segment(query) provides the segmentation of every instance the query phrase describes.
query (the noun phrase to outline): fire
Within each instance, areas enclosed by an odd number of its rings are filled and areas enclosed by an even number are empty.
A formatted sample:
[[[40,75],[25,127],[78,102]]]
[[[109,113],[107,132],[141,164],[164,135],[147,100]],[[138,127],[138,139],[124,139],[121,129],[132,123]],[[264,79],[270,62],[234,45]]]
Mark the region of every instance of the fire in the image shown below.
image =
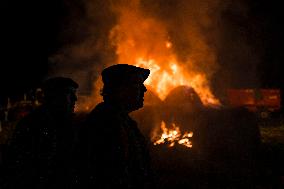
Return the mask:
[[[220,1],[193,1],[172,1],[161,3],[163,1],[121,0],[115,1],[106,1],[98,6],[97,1],[87,1],[85,15],[87,19],[83,21],[83,33],[88,35],[78,35],[78,43],[70,44],[51,57],[50,61],[57,64],[67,66],[67,70],[58,69],[58,74],[69,74],[72,68],[76,74],[93,72],[92,74],[83,74],[89,77],[86,81],[86,86],[89,87],[89,81],[95,80],[94,83],[90,103],[85,103],[77,109],[90,111],[92,105],[99,101],[101,85],[97,85],[96,82],[102,79],[98,76],[102,69],[116,63],[124,63],[143,66],[151,70],[150,76],[146,82],[148,88],[164,100],[171,90],[181,85],[186,85],[193,88],[200,97],[204,105],[220,105],[219,101],[211,91],[210,80],[219,68],[217,60],[218,44],[215,44],[220,34],[218,33],[219,29],[216,24],[225,6],[220,6]],[[83,63],[89,64],[83,70],[79,69]],[[70,63],[75,65],[69,67]]]
[[[172,47],[172,43],[168,41],[166,41],[166,48],[171,48]]]
[[[162,100],[164,100],[170,90],[177,86],[182,85],[186,83],[186,80],[181,76],[182,77],[177,77],[179,74],[178,65],[173,62],[169,63],[169,67],[167,70],[157,64],[157,62],[153,59],[146,61],[142,58],[138,58],[136,61],[136,65],[138,66],[145,67],[150,69],[151,73],[149,77],[145,82],[145,84],[152,87]]]
[[[190,141],[190,137],[191,139],[193,135],[193,132],[186,132],[182,135],[179,127],[177,127],[173,122],[172,127],[172,129],[168,129],[164,121],[162,121],[161,124],[161,129],[163,132],[160,137],[159,139],[154,139],[154,145],[162,144],[165,143],[169,143],[169,147],[173,147],[176,143],[183,145],[189,148],[192,148],[192,142]]]
[[[220,105],[219,100],[215,97],[211,91],[208,79],[210,76],[209,72],[212,72],[211,66],[214,65],[215,57],[212,50],[206,43],[202,35],[193,29],[188,31],[196,33],[190,33],[190,38],[184,37],[184,42],[189,44],[185,46],[192,46],[192,48],[185,57],[181,58],[181,54],[186,54],[183,52],[178,52],[178,50],[183,51],[176,42],[170,35],[165,25],[154,17],[146,16],[140,8],[140,1],[136,0],[131,3],[123,4],[115,4],[114,9],[118,16],[118,24],[112,28],[109,36],[111,43],[115,46],[118,63],[126,63],[150,69],[151,71],[150,77],[145,81],[149,88],[158,95],[161,100],[164,100],[171,90],[179,86],[184,85],[194,88],[204,105]],[[206,66],[202,65],[202,69],[200,64],[206,64]]]
[[[146,85],[150,86],[152,90],[156,91],[156,92],[163,101],[169,92],[173,89],[178,86],[185,85],[190,86],[194,88],[201,99],[204,105],[220,105],[219,99],[218,101],[211,92],[207,82],[205,74],[200,74],[192,73],[192,75],[188,74],[187,71],[180,66],[179,65],[176,60],[169,61],[169,63],[163,66],[159,66],[158,62],[153,59],[147,61],[142,58],[138,58],[136,61],[136,66],[144,67],[150,69],[151,73],[149,77],[145,82]]]

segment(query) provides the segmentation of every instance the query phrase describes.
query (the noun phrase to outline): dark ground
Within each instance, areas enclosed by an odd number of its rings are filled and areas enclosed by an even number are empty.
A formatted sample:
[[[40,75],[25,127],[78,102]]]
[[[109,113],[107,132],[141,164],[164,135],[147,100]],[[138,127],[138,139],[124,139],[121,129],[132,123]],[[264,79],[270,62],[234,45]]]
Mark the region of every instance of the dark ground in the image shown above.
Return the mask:
[[[160,145],[152,146],[151,150],[154,168],[157,175],[158,188],[168,188],[217,189],[255,189],[279,189],[284,187],[284,131],[283,116],[279,115],[265,119],[258,119],[255,114],[246,111],[242,109],[236,110],[206,110],[204,113],[190,114],[186,117],[182,116],[182,108],[177,108],[177,116],[173,116],[171,120],[178,122],[182,129],[188,128],[194,132],[193,139],[193,148],[190,149],[177,144],[173,147],[164,144]],[[139,114],[134,115],[140,124],[147,124],[147,119]],[[145,133],[150,131],[142,127],[141,130]],[[182,126],[184,122],[188,126]],[[192,127],[193,124],[198,126]],[[153,123],[153,120],[148,121]]]
[[[279,189],[284,187],[284,119],[282,115],[262,120],[255,119],[255,115],[242,110],[217,110],[206,110],[202,117],[200,112],[199,116],[195,115],[188,116],[186,122],[198,124],[198,127],[192,127],[189,129],[194,131],[193,144],[193,148],[187,148],[178,144],[171,148],[166,145],[150,145],[150,150],[153,162],[153,167],[158,188],[165,188],[220,189]],[[10,135],[12,134],[13,124],[8,125],[2,124],[2,130],[0,133],[2,158]],[[137,116],[140,114],[133,115],[140,125],[142,132],[147,136],[149,130],[144,126],[156,116],[145,118],[145,112],[140,112],[142,117]],[[84,116],[84,113],[77,117],[79,122]],[[6,162],[1,158],[1,167]],[[257,136],[258,131],[260,133],[259,144]],[[150,109],[146,108],[146,112],[151,113]],[[181,126],[181,130],[186,128]]]

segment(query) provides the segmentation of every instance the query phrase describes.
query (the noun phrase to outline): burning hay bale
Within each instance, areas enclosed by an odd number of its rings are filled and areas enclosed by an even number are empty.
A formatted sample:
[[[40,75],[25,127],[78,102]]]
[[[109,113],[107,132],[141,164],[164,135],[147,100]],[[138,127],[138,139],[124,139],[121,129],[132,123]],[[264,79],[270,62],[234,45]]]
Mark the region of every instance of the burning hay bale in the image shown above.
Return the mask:
[[[197,110],[201,109],[204,107],[200,98],[193,88],[192,87],[184,86],[181,86],[177,87],[168,94],[164,101],[164,104],[168,106],[182,106],[187,109],[184,111],[189,112],[193,112]]]
[[[183,183],[185,178],[195,178],[197,174],[201,177],[209,174],[216,178],[227,182],[231,182],[233,178],[241,179],[241,182],[251,182],[251,180],[256,174],[258,164],[257,159],[260,142],[260,136],[256,118],[254,114],[242,108],[233,108],[219,107],[219,108],[204,106],[199,97],[191,87],[181,86],[173,90],[163,101],[151,106],[144,106],[143,111],[137,112],[135,116],[140,118],[138,120],[142,128],[147,126],[149,137],[152,141],[152,155],[155,166],[155,168],[162,178],[162,180],[166,180],[176,186],[176,183]],[[167,179],[169,171],[177,175],[174,180]],[[183,138],[186,132],[190,134],[190,137]],[[182,139],[186,139],[188,143],[181,143]]]

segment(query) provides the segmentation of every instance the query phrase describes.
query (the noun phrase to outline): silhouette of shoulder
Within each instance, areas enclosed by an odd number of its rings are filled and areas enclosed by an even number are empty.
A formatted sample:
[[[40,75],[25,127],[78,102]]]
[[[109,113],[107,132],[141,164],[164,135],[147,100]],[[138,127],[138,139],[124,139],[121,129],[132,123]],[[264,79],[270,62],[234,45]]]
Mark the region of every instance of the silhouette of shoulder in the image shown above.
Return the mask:
[[[43,108],[39,107],[31,112],[19,121],[16,126],[15,129],[14,133],[11,140],[11,144],[26,143],[28,143],[28,140],[32,140],[38,133],[39,130],[43,123],[47,123],[46,121],[48,120],[47,116],[48,114]]]
[[[86,120],[91,123],[93,122],[98,123],[105,125],[112,125],[109,123],[117,123],[122,120],[121,112],[119,110],[112,106],[108,104],[104,103],[100,103],[94,108]],[[97,126],[99,126],[98,124]]]

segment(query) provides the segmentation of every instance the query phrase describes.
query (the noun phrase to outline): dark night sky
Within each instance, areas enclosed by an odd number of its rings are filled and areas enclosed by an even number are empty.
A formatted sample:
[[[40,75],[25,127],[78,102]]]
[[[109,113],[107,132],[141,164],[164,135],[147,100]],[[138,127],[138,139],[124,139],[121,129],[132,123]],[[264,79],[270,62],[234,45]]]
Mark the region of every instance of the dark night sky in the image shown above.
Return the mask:
[[[6,11],[2,17],[4,19],[4,23],[1,28],[2,32],[2,48],[1,53],[2,55],[0,71],[1,70],[0,78],[1,86],[1,96],[14,95],[21,93],[33,87],[37,86],[47,73],[48,68],[47,61],[47,57],[54,52],[61,46],[57,36],[60,31],[60,26],[65,13],[66,12],[62,1],[50,0],[45,4],[39,2],[34,0],[29,0],[27,1],[14,1],[10,3],[4,3]]]
[[[2,54],[0,71],[1,97],[20,93],[38,85],[48,72],[47,58],[63,45],[64,42],[59,38],[60,33],[64,28],[64,24],[68,18],[69,12],[64,0],[49,0],[44,4],[34,0],[7,3],[9,2],[4,3],[6,11],[2,14],[3,23],[1,27],[3,32],[2,36],[1,53]],[[284,34],[283,27],[284,23],[282,19],[284,14],[280,5],[280,1],[248,0],[247,2],[249,10],[249,14],[245,19],[230,12],[225,14],[234,24],[236,28],[240,28],[252,44],[256,46],[262,46],[263,55],[261,63],[258,67],[262,87],[283,87],[283,79],[281,67],[283,60],[283,54]],[[69,3],[79,1],[75,0],[70,0]]]
[[[262,0],[258,1],[254,0],[250,5],[251,9],[251,14],[253,18],[251,24],[255,25],[259,32],[254,32],[250,33],[249,37],[254,40],[254,45],[263,44],[263,62],[259,66],[259,70],[261,81],[261,85],[264,87],[279,87],[284,88],[284,78],[282,72],[281,65],[283,61],[283,56],[284,32],[284,25],[283,21],[284,15],[282,7],[279,1],[274,0],[272,1],[268,1]]]

